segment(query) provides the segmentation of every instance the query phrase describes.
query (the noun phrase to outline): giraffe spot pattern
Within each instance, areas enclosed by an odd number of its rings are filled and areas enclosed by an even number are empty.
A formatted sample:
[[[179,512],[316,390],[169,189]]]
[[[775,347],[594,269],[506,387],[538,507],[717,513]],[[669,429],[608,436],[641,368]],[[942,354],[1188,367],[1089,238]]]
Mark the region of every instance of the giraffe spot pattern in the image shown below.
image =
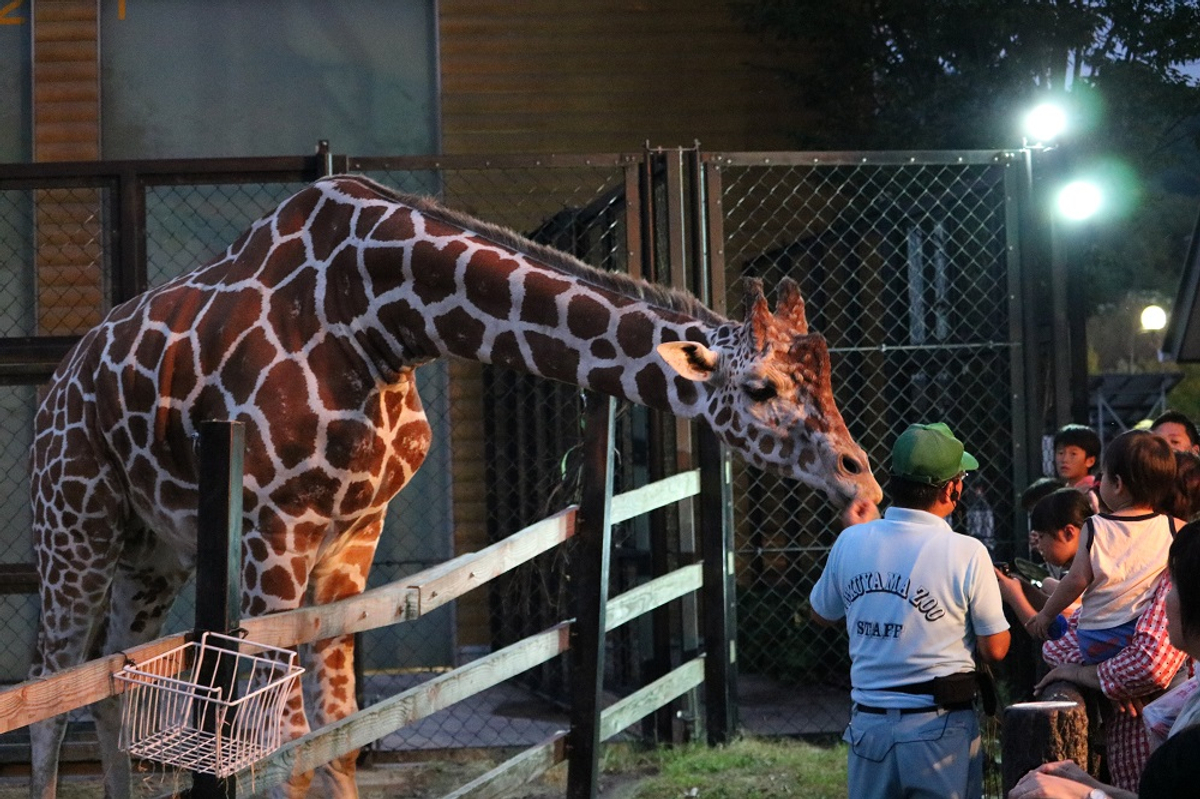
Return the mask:
[[[463,307],[454,307],[434,319],[434,326],[440,339],[445,342],[452,351],[460,353],[477,353],[482,346],[485,329],[485,323],[473,316]]]
[[[426,306],[433,306],[455,296],[458,289],[454,271],[447,269],[414,269],[412,290],[416,297]],[[440,248],[435,244],[419,240],[412,248],[412,262],[419,263],[438,262],[442,260]]]
[[[623,314],[618,322],[617,333],[617,343],[623,353],[629,358],[633,359],[642,358],[649,354],[655,343],[655,331],[653,322],[644,314],[637,312]]]
[[[528,325],[550,328],[557,328],[560,324],[560,314],[558,298],[571,289],[571,283],[541,272],[533,272],[525,276],[522,282],[523,291],[519,311],[519,320]]]
[[[513,305],[512,291],[509,282],[512,275],[518,271],[519,265],[513,260],[500,257],[496,253],[484,250],[479,252],[472,260],[473,266],[477,263],[483,268],[472,273],[479,278],[462,281],[466,300],[480,313],[486,318],[505,318]]]
[[[610,341],[603,339],[595,339],[590,344],[589,351],[592,358],[598,361],[614,361],[619,357],[615,347]]]
[[[579,362],[579,354],[570,343],[556,336],[532,331],[525,336],[531,352],[535,371],[541,375],[562,381],[573,382],[576,378]]]

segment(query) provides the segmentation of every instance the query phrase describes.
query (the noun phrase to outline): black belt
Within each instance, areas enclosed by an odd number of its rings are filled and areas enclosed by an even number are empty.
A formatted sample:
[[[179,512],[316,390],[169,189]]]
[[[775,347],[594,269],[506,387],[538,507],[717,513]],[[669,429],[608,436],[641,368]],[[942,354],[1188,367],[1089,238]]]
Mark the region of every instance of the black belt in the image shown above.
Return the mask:
[[[947,704],[913,708],[886,708],[855,703],[854,707],[856,711],[872,714],[886,715],[891,710],[896,710],[902,715],[936,712],[940,710],[953,711],[973,709],[973,704],[969,702],[961,702]]]

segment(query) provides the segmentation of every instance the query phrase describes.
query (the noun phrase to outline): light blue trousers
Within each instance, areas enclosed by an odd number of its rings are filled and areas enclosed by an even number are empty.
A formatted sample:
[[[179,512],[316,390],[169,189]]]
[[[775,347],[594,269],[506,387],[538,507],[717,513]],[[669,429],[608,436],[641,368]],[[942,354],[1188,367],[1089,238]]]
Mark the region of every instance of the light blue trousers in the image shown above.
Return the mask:
[[[884,714],[874,714],[854,711],[843,739],[851,746],[848,761],[848,795],[854,799],[982,799],[982,753],[978,719],[973,709],[901,715],[896,709]]]

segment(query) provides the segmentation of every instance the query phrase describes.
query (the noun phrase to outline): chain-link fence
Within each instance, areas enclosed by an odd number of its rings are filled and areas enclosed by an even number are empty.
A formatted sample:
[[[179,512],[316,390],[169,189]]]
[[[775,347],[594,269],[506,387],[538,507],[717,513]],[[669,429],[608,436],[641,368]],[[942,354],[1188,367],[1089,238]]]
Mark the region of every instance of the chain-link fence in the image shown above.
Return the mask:
[[[909,421],[940,419],[952,425],[984,465],[971,479],[958,526],[1008,556],[1016,538],[1013,502],[1023,473],[1012,439],[1021,400],[1020,314],[1010,162],[1004,158],[975,153],[831,158],[799,154],[704,156],[704,214],[722,234],[707,246],[736,310],[739,277],[794,277],[803,287],[811,326],[829,338],[838,406],[882,478],[890,443]],[[418,369],[421,396],[434,430],[433,448],[419,474],[392,504],[369,584],[387,583],[504,537],[571,502],[582,405],[578,389],[457,360]],[[144,194],[145,273],[129,275],[128,254],[113,254],[113,231],[126,221],[115,182],[81,186],[73,214],[61,214],[57,230],[45,222],[49,205],[37,188],[8,188],[0,172],[0,259],[7,273],[0,290],[0,335],[12,339],[7,363],[21,356],[15,338],[79,334],[112,302],[208,261],[309,178],[290,172],[275,179],[188,177],[148,182]],[[743,727],[766,735],[839,732],[848,713],[845,634],[808,626],[806,599],[838,527],[822,497],[749,468],[738,468],[736,500],[740,684]],[[346,165],[403,191],[438,195],[449,206],[555,246],[605,269],[667,275],[651,262],[669,259],[673,192],[663,190],[663,175],[638,154],[532,159],[350,159]],[[550,555],[420,621],[365,634],[360,641],[361,692],[368,703],[570,615],[564,554]],[[566,681],[562,664],[552,664],[471,704],[444,712],[381,742],[382,749],[535,743],[565,722]],[[0,449],[0,481],[11,524],[0,538],[0,564],[30,563],[25,463],[40,368],[35,363],[0,389],[8,433]],[[675,422],[628,406],[620,412],[618,490],[642,484],[676,468]],[[627,525],[615,534],[614,595],[692,555],[678,537],[678,520],[667,518]],[[695,646],[651,619],[609,638],[609,686],[616,695],[645,682],[667,657]],[[6,594],[3,634],[15,643],[0,654],[0,678],[24,679],[37,611],[34,596]],[[186,598],[172,613],[171,629],[192,627],[191,604]],[[665,613],[678,626],[679,608]]]
[[[910,422],[941,420],[951,425],[982,464],[970,477],[954,528],[980,538],[1000,558],[1012,558],[1019,525],[1013,504],[1024,479],[1014,432],[1023,413],[1022,397],[1019,270],[1013,255],[1019,235],[1010,220],[1016,192],[1012,161],[1002,157],[932,158],[924,164],[885,154],[840,158],[718,156],[728,285],[747,274],[763,278],[768,285],[787,275],[801,283],[811,327],[829,338],[836,400],[851,432],[867,450],[878,477],[885,483],[890,444]],[[840,733],[849,718],[849,663],[845,628],[825,628],[809,623],[807,599],[840,527],[826,502],[805,489],[748,468],[738,478],[738,663],[743,727],[761,734]]]

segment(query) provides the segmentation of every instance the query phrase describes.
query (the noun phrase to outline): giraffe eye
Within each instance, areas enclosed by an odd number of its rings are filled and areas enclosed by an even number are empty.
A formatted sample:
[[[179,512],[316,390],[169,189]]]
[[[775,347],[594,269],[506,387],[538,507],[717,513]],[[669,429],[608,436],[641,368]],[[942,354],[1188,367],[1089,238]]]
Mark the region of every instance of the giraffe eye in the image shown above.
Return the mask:
[[[769,401],[777,396],[777,390],[774,384],[766,380],[756,380],[748,382],[743,385],[743,389],[748,398],[753,402],[760,403]]]

